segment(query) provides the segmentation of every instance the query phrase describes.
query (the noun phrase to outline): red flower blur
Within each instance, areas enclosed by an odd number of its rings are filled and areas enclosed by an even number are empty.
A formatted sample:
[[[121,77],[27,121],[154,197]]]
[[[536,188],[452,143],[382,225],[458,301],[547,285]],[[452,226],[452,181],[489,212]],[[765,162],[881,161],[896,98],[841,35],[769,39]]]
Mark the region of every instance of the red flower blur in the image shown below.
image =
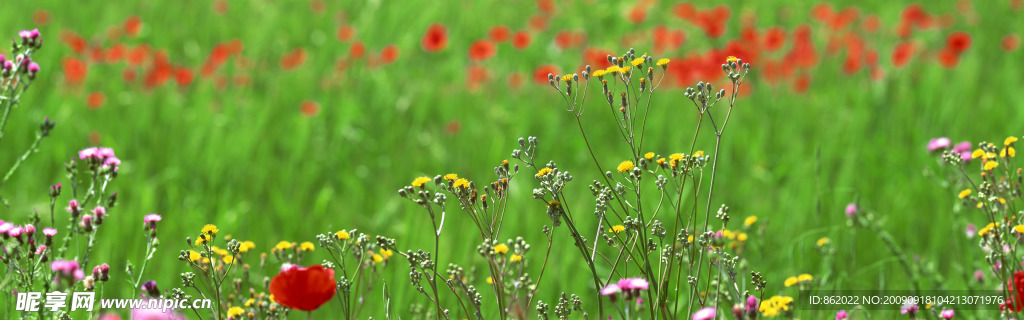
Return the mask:
[[[478,61],[486,60],[492,57],[496,54],[496,48],[493,42],[485,39],[475,41],[470,47],[469,50],[469,56],[471,60]]]
[[[336,35],[337,39],[342,42],[346,42],[354,38],[356,31],[353,27],[345,25],[347,26],[342,26],[337,29]]]
[[[1015,34],[1011,34],[1004,37],[1001,42],[1001,46],[1003,50],[1008,52],[1013,51],[1019,46],[1019,39]]]
[[[959,54],[967,50],[970,46],[972,41],[970,35],[963,31],[951,33],[947,38],[947,48],[958,54]]]
[[[954,51],[950,48],[942,49],[938,54],[938,58],[939,62],[943,67],[948,68],[952,68],[958,65],[959,61],[959,57],[958,53]]]
[[[400,54],[398,49],[394,44],[388,45],[383,48],[380,54],[381,59],[384,64],[388,64],[393,62],[397,60]]]
[[[319,113],[319,108],[320,110],[319,104],[313,101],[307,101],[300,103],[300,111],[303,116],[310,117],[314,116]],[[333,269],[331,272],[333,276]],[[330,268],[326,270],[331,270]],[[276,276],[275,279],[276,281]]]
[[[424,35],[421,43],[424,50],[428,52],[434,52],[442,50],[446,48],[448,44],[448,30],[443,24],[435,23],[430,25]]]
[[[281,58],[280,62],[280,66],[285,70],[292,70],[300,66],[305,62],[306,58],[306,53],[304,49],[300,48],[297,48],[292,51],[286,54]]]
[[[509,28],[503,25],[497,25],[499,26],[492,27],[489,32],[489,38],[495,42],[500,43],[507,41],[511,32]]]
[[[315,265],[308,267],[292,266],[275,276],[271,281],[269,289],[276,302],[289,308],[306,311],[313,311],[331,299],[336,292],[336,282],[334,278],[334,270],[325,268],[321,265]]]
[[[105,102],[105,96],[102,92],[93,92],[88,95],[86,100],[87,106],[91,109],[97,109],[101,107]]]
[[[356,41],[349,47],[349,54],[352,59],[360,59],[365,55],[366,51],[365,45],[360,41]]]
[[[526,48],[530,45],[531,41],[531,37],[529,33],[525,31],[517,31],[513,36],[512,43],[515,48],[521,50]]]
[[[1007,308],[1013,312],[1018,312],[1024,310],[1024,271],[1016,271],[1013,275],[1013,279],[1007,283],[1008,297],[1005,303],[1000,305],[1000,310]]]
[[[127,19],[124,24],[124,29],[126,34],[130,36],[136,36],[141,30],[142,26],[142,22],[140,18],[136,16],[132,16]]]
[[[548,83],[548,74],[558,75],[560,73],[559,69],[555,66],[548,64],[540,66],[534,71],[533,75],[533,79],[535,83],[547,85]]]
[[[64,59],[63,67],[66,80],[72,84],[80,84],[84,80],[87,75],[88,71],[88,67],[85,62],[76,58],[70,57]]]
[[[916,48],[913,43],[909,42],[903,42],[896,45],[893,50],[891,59],[893,65],[897,67],[901,67],[907,64],[915,52]]]

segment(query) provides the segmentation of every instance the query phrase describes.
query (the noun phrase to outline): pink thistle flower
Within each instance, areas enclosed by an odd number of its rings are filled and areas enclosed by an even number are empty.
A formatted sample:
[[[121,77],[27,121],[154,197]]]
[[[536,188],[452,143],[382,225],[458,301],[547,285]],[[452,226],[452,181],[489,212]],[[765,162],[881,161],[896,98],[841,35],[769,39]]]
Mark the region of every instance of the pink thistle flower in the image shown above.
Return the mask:
[[[154,229],[155,231],[156,226],[156,222],[162,221],[162,217],[158,214],[154,213],[153,213],[146,215],[144,218],[144,222],[150,229]]]
[[[82,160],[93,158],[97,157],[97,148],[95,147],[91,147],[79,151],[79,158]]]
[[[952,152],[956,153],[971,152],[973,147],[971,143],[968,141],[964,141],[955,145],[951,150]]]
[[[3,63],[3,68],[8,71],[9,71],[13,70],[14,66],[14,62],[9,60],[8,60]]]
[[[855,203],[849,203],[845,208],[845,214],[849,217],[853,216],[856,212],[857,212],[858,208]]]
[[[969,239],[974,237],[975,236],[977,232],[977,228],[976,227],[973,223],[969,223],[965,228],[965,232],[967,236]]]
[[[716,315],[716,309],[708,307],[709,308],[704,308],[699,310],[693,315],[692,320],[710,320],[715,319]]]
[[[29,38],[35,40],[37,40],[41,35],[41,34],[38,29],[34,29],[29,32]]]
[[[14,228],[14,224],[7,222],[2,222],[4,223],[0,223],[0,234],[7,236],[10,230]]]
[[[56,229],[47,227],[43,229],[43,234],[47,237],[52,237],[56,235],[57,234],[57,230]]]
[[[111,156],[111,157],[105,159],[103,164],[107,166],[117,166],[121,165],[121,160],[115,156]]]
[[[841,310],[836,313],[835,320],[841,320],[848,319],[848,316],[846,311],[845,310]]]
[[[927,146],[928,151],[931,152],[948,148],[951,144],[951,140],[945,137],[941,137],[939,138],[931,139]]]
[[[911,316],[915,315],[919,310],[919,308],[916,304],[910,303],[908,302],[901,307],[901,314],[907,314]]]
[[[946,309],[948,310],[944,310],[940,313],[940,317],[941,317],[944,319],[948,320],[953,318],[955,314],[953,310],[950,310]]]
[[[103,159],[114,158],[115,156],[114,150],[111,148],[103,147],[99,147],[101,148],[97,148],[96,154],[99,158]]]
[[[31,73],[36,73],[40,71],[40,66],[35,62],[30,62],[28,66],[28,71]]]
[[[974,280],[980,283],[984,281],[985,275],[983,271],[979,269],[975,271],[973,276]]]
[[[24,226],[24,233],[28,236],[30,237],[33,236],[37,229],[34,226],[34,225],[29,224]]]
[[[625,278],[618,281],[617,286],[623,290],[647,290],[649,286],[648,281],[642,278]]]
[[[67,209],[66,207],[67,212],[77,213],[80,209],[80,204],[77,199],[72,199],[73,200],[70,200]]]
[[[757,312],[758,310],[758,300],[755,296],[751,295],[749,295],[746,304],[745,309],[748,313]]]
[[[37,247],[35,253],[37,255],[42,255],[42,254],[46,253],[48,247],[45,245],[41,245]]]
[[[31,31],[27,30],[20,30],[18,34],[20,38],[26,40],[30,39],[32,34]]]
[[[8,231],[8,235],[11,237],[16,238],[20,238],[24,231],[24,228],[20,226],[14,226]]]
[[[603,295],[607,296],[616,294],[620,292],[621,292],[621,288],[616,284],[609,284],[602,289],[600,293]]]

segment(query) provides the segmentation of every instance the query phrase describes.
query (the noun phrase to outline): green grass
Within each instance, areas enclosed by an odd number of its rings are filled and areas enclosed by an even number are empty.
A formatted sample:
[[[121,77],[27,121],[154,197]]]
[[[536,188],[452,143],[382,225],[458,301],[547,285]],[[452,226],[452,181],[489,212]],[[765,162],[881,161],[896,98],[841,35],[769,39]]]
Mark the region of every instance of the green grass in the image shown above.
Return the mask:
[[[493,180],[492,167],[509,156],[519,136],[540,137],[540,164],[552,159],[577,177],[568,191],[585,231],[595,226],[589,213],[594,202],[586,187],[598,173],[560,97],[547,86],[529,82],[534,67],[551,62],[566,70],[580,66],[580,49],[560,51],[550,44],[556,30],[586,30],[590,45],[622,52],[620,36],[664,23],[687,31],[687,43],[671,56],[704,51],[725,41],[704,39],[699,30],[672,17],[670,1],[657,4],[643,24],[633,26],[622,14],[633,4],[611,7],[583,2],[561,4],[548,32],[535,33],[530,49],[520,51],[502,43],[496,57],[482,63],[492,72],[492,82],[474,93],[465,89],[466,47],[497,23],[519,30],[536,10],[532,2],[388,3],[328,4],[325,13],[311,13],[305,0],[284,4],[270,1],[232,2],[227,16],[214,15],[208,2],[149,2],[142,4],[70,4],[58,1],[8,3],[0,16],[0,33],[13,35],[19,29],[32,28],[31,12],[48,9],[52,22],[41,27],[47,46],[35,57],[44,70],[12,117],[0,150],[0,168],[7,168],[29,144],[42,117],[51,116],[59,125],[37,153],[0,192],[11,204],[0,210],[5,221],[23,221],[35,210],[47,210],[46,186],[65,180],[62,164],[87,145],[93,131],[125,161],[113,189],[119,192],[119,204],[102,228],[92,260],[109,263],[116,272],[104,295],[108,298],[132,297],[139,292],[122,281],[125,260],[139,264],[146,244],[140,224],[145,213],[163,214],[160,230],[161,247],[146,276],[167,288],[180,284],[178,274],[187,270],[176,255],[204,224],[213,223],[238,240],[254,240],[260,253],[282,240],[315,242],[314,234],[352,228],[396,238],[401,249],[430,249],[429,217],[395,193],[415,177],[453,172],[477,181]],[[765,233],[750,237],[751,249],[743,256],[750,269],[767,275],[769,294],[798,295],[781,284],[786,277],[802,273],[821,275],[834,268],[823,289],[910,289],[901,267],[873,233],[849,228],[841,209],[854,200],[880,218],[901,248],[944,275],[946,288],[965,288],[965,275],[986,267],[983,256],[961,231],[967,221],[984,226],[984,217],[966,210],[957,215],[953,188],[945,186],[935,158],[923,149],[929,138],[947,136],[956,141],[999,141],[1007,135],[1021,135],[1020,65],[1024,51],[1005,52],[998,48],[1001,37],[1024,26],[1006,2],[974,5],[980,20],[970,23],[956,13],[954,2],[927,4],[929,12],[953,14],[957,19],[951,30],[969,31],[975,41],[954,70],[916,59],[904,69],[891,68],[888,58],[896,38],[890,33],[904,5],[885,1],[847,2],[882,18],[885,34],[868,37],[869,45],[878,48],[886,75],[882,82],[872,82],[865,71],[852,76],[842,74],[842,56],[823,55],[827,31],[806,18],[813,3],[726,1],[734,12],[724,39],[736,38],[741,14],[757,14],[759,27],[811,23],[821,60],[807,94],[794,94],[788,85],[770,86],[752,76],[753,95],[741,97],[723,144],[714,206],[728,204],[735,221],[756,214]],[[124,65],[92,65],[82,87],[67,87],[61,75],[61,59],[74,53],[58,41],[61,30],[71,30],[106,47],[105,31],[135,14],[146,24],[140,37],[121,39],[127,44],[145,43],[166,50],[172,62],[198,68],[216,43],[238,38],[255,67],[243,72],[226,63],[218,73],[253,76],[253,86],[217,91],[211,79],[200,79],[185,89],[171,83],[151,91],[119,79]],[[679,90],[667,90],[655,96],[645,150],[665,154],[687,151],[696,116]],[[560,228],[539,299],[553,305],[561,291],[592,297],[590,282],[564,228]],[[398,62],[374,69],[356,63],[332,85],[322,85],[322,79],[334,77],[334,60],[348,53],[348,45],[335,40],[336,12],[343,12],[371,53],[392,42],[402,50]],[[501,240],[521,235],[534,246],[532,259],[542,258],[545,211],[529,198],[533,180],[522,176],[515,185]],[[469,219],[451,205],[439,252],[440,264],[482,265]],[[627,149],[620,143],[603,108],[593,103],[583,120],[595,151],[606,170],[626,157]],[[395,260],[382,273],[400,313],[410,304],[427,302],[408,285],[406,262]],[[434,21],[451,28],[448,50],[428,55],[418,46],[423,30]],[[278,68],[279,57],[299,46],[309,55],[303,67],[291,72]],[[826,235],[839,248],[830,267],[814,249],[814,241]],[[947,31],[924,31],[913,36],[920,46],[940,48]],[[382,318],[379,285],[368,299],[364,315]],[[97,111],[85,107],[85,96],[94,90],[106,93],[107,103]],[[319,115],[307,119],[298,112],[300,102],[313,99],[323,107]],[[505,74],[522,72],[525,84],[515,91],[504,86]],[[707,130],[697,147],[710,153],[714,145]],[[445,125],[455,118],[463,125],[457,134],[446,133]],[[319,250],[303,262],[313,265],[328,257]],[[14,304],[5,293],[0,300],[5,310]]]

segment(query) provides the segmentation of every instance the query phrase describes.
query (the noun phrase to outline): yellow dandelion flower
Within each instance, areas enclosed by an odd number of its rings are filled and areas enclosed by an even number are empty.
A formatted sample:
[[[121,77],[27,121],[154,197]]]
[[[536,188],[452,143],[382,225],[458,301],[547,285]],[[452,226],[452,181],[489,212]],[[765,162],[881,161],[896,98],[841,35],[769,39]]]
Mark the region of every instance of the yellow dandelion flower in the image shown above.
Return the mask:
[[[619,72],[620,68],[618,66],[614,65],[605,69],[605,72],[608,73],[615,73]]]
[[[631,68],[630,66],[626,66],[619,68],[618,72],[621,74],[625,74],[629,72]]]
[[[981,149],[980,148],[975,150],[972,153],[972,159],[981,158],[985,155],[985,152]]]
[[[458,179],[458,178],[457,174],[451,173],[449,174],[447,174],[443,177],[445,181],[446,180],[453,181]]]
[[[622,162],[618,165],[617,170],[620,173],[624,173],[634,168],[634,165],[632,161],[627,160]]]
[[[664,58],[662,58],[657,61],[656,65],[664,67],[665,66],[670,63],[670,59]]]
[[[698,150],[692,155],[695,157],[704,157],[705,154],[703,150]]]
[[[231,307],[227,312],[227,316],[230,318],[235,318],[240,316],[244,314],[245,310],[242,308],[235,306],[237,307]]]
[[[693,235],[689,235],[687,239],[687,242],[692,243],[693,241],[694,236]]]
[[[210,264],[210,259],[205,257],[201,259],[201,264]]]
[[[383,257],[379,254],[374,254],[373,253],[372,258],[373,263],[377,264],[382,262],[384,261]]]
[[[413,180],[411,184],[411,186],[416,187],[421,187],[426,183],[430,182],[432,179],[428,177],[424,176],[423,177],[419,177]]]
[[[209,236],[204,233],[200,233],[197,237],[194,242],[194,246],[199,246],[208,243]]]
[[[226,255],[228,256],[223,256],[222,261],[227,264],[232,264],[236,261],[235,260],[234,256]]]
[[[493,280],[492,277],[488,277],[486,280],[487,283],[489,284],[493,284]]]
[[[1014,231],[1018,233],[1024,233],[1024,225],[1018,225],[1014,227]]]
[[[250,307],[251,306],[255,303],[255,300],[253,298],[249,298],[244,304],[246,307]]]
[[[192,250],[188,250],[188,257],[189,261],[193,262],[197,261],[201,259],[201,255],[199,252]]]
[[[1015,149],[1012,147],[1008,146],[1000,150],[1000,157],[1004,157],[1004,158],[1008,156],[1011,157],[1015,157]]]
[[[1011,145],[1015,142],[1019,140],[1018,139],[1016,136],[1008,136],[1004,141],[1004,145]]]
[[[569,82],[573,79],[573,75],[569,74],[565,75],[560,79],[564,82]]]
[[[207,224],[202,228],[201,232],[206,234],[215,235],[218,233],[219,229],[215,225],[211,224]]]
[[[214,253],[218,255],[223,256],[229,255],[229,253],[227,250],[219,248],[214,246],[215,247],[211,247],[211,249]]]
[[[982,202],[978,202],[976,205],[976,207],[980,209],[981,208],[983,207],[983,203]]]
[[[380,254],[386,259],[391,257],[392,255],[393,257],[393,251],[389,249],[380,249]]]
[[[493,252],[497,254],[504,254],[508,252],[509,251],[509,247],[505,244],[498,244],[493,247]]]
[[[667,161],[666,160],[665,158],[659,158],[659,159],[655,161],[660,165],[665,165],[663,164]]]
[[[790,277],[786,279],[784,283],[785,287],[790,287],[798,283],[799,281],[797,277]]]
[[[625,227],[622,225],[614,225],[616,226],[612,226],[609,230],[609,232],[618,233],[620,233],[625,230]]]
[[[602,77],[608,72],[602,69],[600,70],[598,70],[594,71],[592,75],[600,78],[601,77]]]
[[[746,226],[750,226],[755,223],[757,222],[758,218],[755,216],[748,216],[744,221],[744,225]]]
[[[468,189],[469,187],[469,181],[466,179],[462,178],[457,180],[453,183],[453,187],[455,188],[459,188]]]
[[[340,230],[342,231],[338,231],[336,234],[337,239],[342,240],[346,240],[350,238],[350,234],[346,231],[344,230]]]
[[[998,167],[998,162],[989,160],[991,161],[989,161],[985,162],[984,166],[984,170],[987,171],[989,171],[997,167]]]
[[[313,244],[313,243],[306,241],[308,242],[302,242],[300,245],[301,252],[302,251],[314,251],[315,247]]]
[[[729,62],[736,62],[740,59],[734,56],[728,56],[726,60]]]
[[[740,241],[740,242],[744,242],[748,239],[748,235],[745,233],[739,233],[736,237],[736,239]]]
[[[990,233],[993,228],[998,227],[998,223],[990,223],[978,231],[978,235],[980,236],[984,236]]]
[[[518,262],[522,260],[522,256],[521,255],[513,254],[512,256],[511,254],[510,261],[513,262]]]
[[[635,67],[636,66],[640,65],[640,64],[644,63],[645,60],[642,56],[641,58],[637,58],[632,61],[631,64],[631,65]]]
[[[670,161],[671,161],[674,163],[681,161],[684,157],[685,156],[681,153],[676,153],[669,156]]]
[[[809,274],[802,274],[798,276],[798,279],[800,282],[809,281],[813,280],[813,276]]]
[[[969,196],[972,192],[972,190],[970,189],[964,189],[958,194],[958,198],[963,199]]]
[[[560,202],[556,200],[552,200],[548,202],[548,206],[551,207],[560,207]]]
[[[997,199],[1000,203],[1000,204],[1004,204],[1006,203],[1006,199],[1001,197]]]
[[[255,248],[255,246],[254,242],[250,241],[243,241],[242,243],[241,241],[239,248],[239,252],[243,252],[241,253],[247,252],[251,249]]]
[[[536,175],[538,177],[542,177],[547,174],[552,172],[553,171],[551,168],[543,167],[545,168],[541,168]]]
[[[654,152],[649,152],[644,155],[644,158],[648,160],[652,160],[654,158],[655,154]]]
[[[823,246],[829,243],[830,241],[830,239],[826,237],[823,237],[817,240],[817,246]]]
[[[724,237],[731,240],[736,238],[736,233],[733,231],[726,229],[722,231],[723,238]]]
[[[275,247],[274,249],[279,250],[285,250],[290,249],[293,247],[293,243],[288,241],[280,241]]]

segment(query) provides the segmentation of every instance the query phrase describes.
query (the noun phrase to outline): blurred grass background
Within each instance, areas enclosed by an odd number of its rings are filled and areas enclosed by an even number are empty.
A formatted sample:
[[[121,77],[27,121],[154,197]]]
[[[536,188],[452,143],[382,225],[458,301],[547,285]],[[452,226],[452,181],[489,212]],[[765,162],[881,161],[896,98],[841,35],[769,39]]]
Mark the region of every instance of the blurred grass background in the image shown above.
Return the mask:
[[[981,255],[962,231],[967,222],[982,224],[983,216],[957,215],[955,195],[935,173],[938,157],[925,151],[928,139],[946,135],[955,141],[996,141],[1021,131],[1022,50],[1007,52],[1000,48],[1001,38],[1024,27],[1009,1],[973,2],[978,19],[968,19],[953,0],[922,3],[927,12],[952,15],[957,20],[949,29],[917,32],[912,39],[923,48],[941,48],[949,31],[968,31],[974,42],[955,68],[947,69],[925,59],[914,59],[906,68],[892,68],[889,56],[898,39],[892,31],[907,3],[888,1],[834,2],[836,8],[852,6],[882,19],[882,31],[866,38],[880,53],[884,79],[874,82],[866,71],[844,75],[841,56],[824,55],[827,28],[810,20],[811,1],[723,1],[733,11],[722,39],[707,39],[699,29],[672,16],[670,1],[652,3],[645,21],[634,25],[626,16],[635,3],[596,4],[584,1],[559,2],[546,30],[533,32],[532,45],[523,51],[501,43],[496,56],[479,64],[491,71],[491,81],[475,91],[466,90],[467,47],[496,24],[522,30],[538,9],[533,1],[417,2],[401,5],[392,2],[326,3],[324,11],[314,12],[307,1],[231,1],[225,15],[216,14],[209,1],[75,4],[49,0],[9,2],[0,15],[0,31],[13,36],[17,30],[39,27],[46,47],[34,58],[44,69],[11,118],[3,141],[0,167],[7,168],[28,145],[46,115],[58,123],[50,139],[0,192],[10,203],[0,215],[6,221],[24,221],[34,210],[45,211],[47,185],[65,181],[63,165],[97,135],[101,146],[113,147],[124,163],[113,189],[119,192],[119,205],[104,225],[92,260],[109,263],[121,278],[125,260],[141,263],[145,242],[140,225],[145,213],[162,213],[160,252],[146,275],[167,288],[180,284],[178,274],[188,268],[176,259],[186,236],[196,236],[203,224],[212,223],[238,240],[253,240],[261,253],[282,240],[315,242],[314,234],[353,228],[398,239],[399,248],[430,249],[429,217],[395,193],[417,176],[455,173],[479,182],[493,179],[491,168],[510,154],[520,136],[540,137],[540,164],[552,159],[577,177],[569,192],[586,229],[593,200],[586,187],[598,174],[559,96],[549,86],[531,83],[533,69],[547,62],[571,71],[582,65],[581,49],[560,50],[552,44],[557,30],[585,30],[588,45],[622,52],[621,36],[663,24],[687,32],[686,44],[663,55],[673,57],[720,47],[727,40],[739,38],[740,15],[756,15],[758,27],[811,25],[820,60],[806,94],[795,93],[788,79],[772,87],[759,81],[757,63],[750,81],[751,94],[741,97],[724,142],[714,206],[729,204],[734,220],[757,215],[765,234],[751,237],[746,259],[751,269],[767,275],[769,293],[796,296],[795,289],[782,287],[784,278],[802,273],[833,274],[821,287],[838,289],[911,288],[898,263],[872,233],[850,231],[841,208],[853,201],[880,217],[903,250],[938,270],[948,288],[965,288],[967,275],[985,266]],[[124,64],[91,63],[83,85],[68,85],[60,72],[63,59],[77,55],[58,38],[67,29],[104,48],[113,44],[104,34],[133,15],[143,22],[141,34],[117,41],[165,49],[171,61],[198,69],[216,44],[239,38],[253,67],[241,71],[227,63],[217,73],[251,75],[252,85],[217,89],[213,79],[201,78],[183,88],[172,83],[151,90],[120,79]],[[677,88],[656,94],[644,150],[664,154],[688,151],[696,116]],[[589,281],[564,229],[556,229],[559,239],[540,299],[554,305],[560,290],[590,297]],[[522,176],[515,184],[502,239],[523,235],[534,247],[532,259],[542,258],[544,211],[530,199],[531,179]],[[441,263],[482,264],[475,250],[478,237],[463,232],[472,222],[450,207],[440,254]],[[334,71],[335,60],[348,54],[350,44],[338,41],[334,33],[341,25],[351,25],[371,53],[393,43],[401,52],[396,62],[373,68],[358,60],[342,73]],[[598,104],[584,116],[587,132],[606,169],[628,155]],[[408,285],[406,263],[395,260],[383,275],[400,306],[424,302]],[[425,54],[419,44],[426,27],[435,21],[449,27],[448,50]],[[304,48],[308,59],[294,71],[281,70],[278,59],[295,48]],[[834,265],[826,265],[814,248],[816,239],[827,236],[838,249]],[[138,290],[114,280],[104,293],[107,298],[132,297]],[[298,111],[303,100],[319,103],[320,113],[309,118]],[[86,96],[102,91],[107,101],[96,110],[86,107]],[[522,75],[523,87],[509,89],[504,78],[513,72]],[[697,149],[713,150],[712,134],[705,131]],[[41,9],[50,15],[46,25],[35,25],[32,15]],[[378,302],[371,298],[365,316],[383,314]],[[328,256],[317,250],[305,263],[318,263]],[[457,133],[446,130],[452,120],[461,124]]]

